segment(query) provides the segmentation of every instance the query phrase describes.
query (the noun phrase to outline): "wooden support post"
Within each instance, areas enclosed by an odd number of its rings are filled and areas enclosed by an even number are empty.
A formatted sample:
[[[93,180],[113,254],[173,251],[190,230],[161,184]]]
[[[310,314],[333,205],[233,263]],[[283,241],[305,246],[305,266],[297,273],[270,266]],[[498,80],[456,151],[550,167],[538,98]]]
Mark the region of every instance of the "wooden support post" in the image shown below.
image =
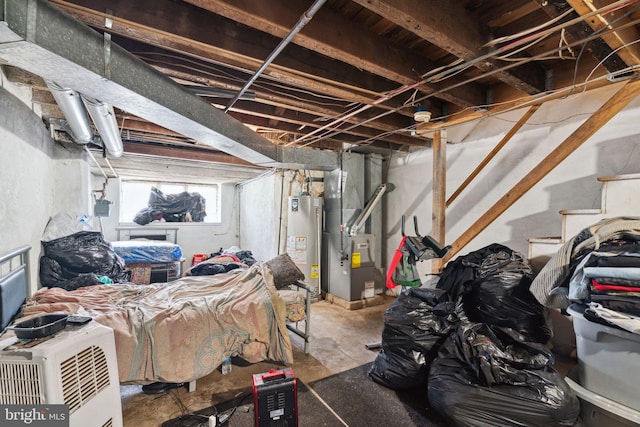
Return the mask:
[[[446,130],[436,130],[434,133],[432,149],[433,149],[433,171],[432,212],[432,227],[431,236],[442,245],[445,243],[446,219]],[[443,266],[442,259],[437,259],[432,262],[432,272],[440,272]]]
[[[443,261],[449,260],[456,254],[529,190],[572,153],[601,128],[612,118],[633,100],[640,92],[640,80],[631,80],[621,88],[588,119],[522,179],[497,202],[465,232],[452,244],[452,248]]]

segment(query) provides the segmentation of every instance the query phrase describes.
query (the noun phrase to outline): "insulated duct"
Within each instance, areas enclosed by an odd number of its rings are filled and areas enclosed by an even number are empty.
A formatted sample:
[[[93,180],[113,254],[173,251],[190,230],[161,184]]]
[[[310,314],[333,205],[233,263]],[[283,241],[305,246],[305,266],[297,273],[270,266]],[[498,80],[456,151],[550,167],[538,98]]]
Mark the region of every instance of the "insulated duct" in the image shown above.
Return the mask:
[[[83,95],[82,98],[85,106],[99,133],[106,151],[113,157],[121,157],[124,151],[122,142],[113,107],[102,102]]]
[[[51,81],[46,81],[47,86],[51,92],[59,107],[67,121],[69,127],[72,133],[72,137],[77,143],[86,144],[92,141],[93,133],[86,111],[81,100],[80,94],[74,90],[69,88],[63,88]]]

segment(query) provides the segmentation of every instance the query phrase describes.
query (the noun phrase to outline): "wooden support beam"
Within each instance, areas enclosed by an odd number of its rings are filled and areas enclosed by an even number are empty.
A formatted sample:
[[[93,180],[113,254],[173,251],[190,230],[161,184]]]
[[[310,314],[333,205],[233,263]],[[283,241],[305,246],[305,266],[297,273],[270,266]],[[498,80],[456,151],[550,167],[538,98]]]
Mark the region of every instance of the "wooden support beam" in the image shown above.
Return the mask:
[[[496,219],[565,159],[607,123],[612,118],[640,94],[640,80],[631,80],[621,88],[607,101],[586,121],[536,166],[497,202],[451,245],[452,249],[443,260],[447,261],[453,257]]]
[[[434,132],[432,148],[433,150],[433,170],[432,213],[432,229],[430,235],[444,247],[446,226],[446,208],[445,204],[446,196],[446,146],[447,130],[438,130]],[[431,261],[431,272],[436,273],[441,272],[443,265],[442,259],[437,258]]]
[[[640,64],[640,43],[635,43],[640,37],[640,32],[635,26],[631,26],[605,34],[601,37],[612,50],[621,49],[617,51],[617,55],[629,66]],[[621,25],[631,21],[631,17],[622,17],[626,10],[617,10],[605,15],[600,14],[590,18],[585,21],[594,31],[599,31],[606,27],[615,29]],[[568,2],[579,15],[586,15],[607,5],[609,2],[602,0],[568,0]]]
[[[527,110],[517,123],[513,126],[496,146],[481,162],[450,197],[446,202],[446,206],[448,207],[484,168],[506,144],[521,128],[541,105],[534,105]]]
[[[445,204],[446,196],[446,130],[438,130],[434,132],[432,148],[433,150],[433,174],[432,219],[432,229],[431,236],[443,245],[445,238],[445,216],[446,208]]]

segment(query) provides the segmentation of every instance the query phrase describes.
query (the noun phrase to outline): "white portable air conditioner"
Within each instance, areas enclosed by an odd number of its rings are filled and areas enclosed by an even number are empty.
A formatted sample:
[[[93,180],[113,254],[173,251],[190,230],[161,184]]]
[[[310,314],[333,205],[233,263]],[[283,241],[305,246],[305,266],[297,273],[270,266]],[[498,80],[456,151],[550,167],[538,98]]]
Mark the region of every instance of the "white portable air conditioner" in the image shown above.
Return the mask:
[[[69,411],[70,427],[120,427],[123,423],[114,334],[112,329],[93,321],[83,326],[68,325],[53,337],[30,348],[18,348],[9,346],[0,351],[0,405],[27,405],[60,404],[68,405]]]

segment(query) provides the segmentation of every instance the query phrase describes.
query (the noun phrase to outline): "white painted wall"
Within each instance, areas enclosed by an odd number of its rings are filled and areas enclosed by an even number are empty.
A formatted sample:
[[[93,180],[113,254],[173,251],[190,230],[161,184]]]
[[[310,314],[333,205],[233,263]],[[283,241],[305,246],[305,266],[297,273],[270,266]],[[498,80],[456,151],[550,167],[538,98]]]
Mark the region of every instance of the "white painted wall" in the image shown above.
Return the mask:
[[[528,251],[527,238],[559,236],[561,232],[561,218],[557,211],[564,209],[582,209],[599,208],[601,190],[598,176],[640,172],[640,128],[636,125],[640,119],[640,99],[636,99],[504,213],[465,248],[460,255],[479,249],[491,243],[501,243],[526,255]],[[617,85],[544,104],[520,131],[447,209],[446,230],[446,244],[451,243],[464,232],[593,113],[621,86]],[[409,219],[414,215],[418,215],[421,234],[427,234],[431,228],[432,184],[432,150],[423,150],[403,156],[394,156],[390,164],[387,181],[396,185],[395,191],[389,193],[385,203],[386,263],[400,240],[400,220],[402,213]],[[526,109],[520,110],[479,121],[469,133],[468,127],[461,134],[466,135],[462,143],[447,144],[447,196],[451,195],[524,113]],[[447,132],[449,141],[459,142],[455,128]]]
[[[262,261],[269,260],[279,253],[279,245],[283,248],[285,237],[280,235],[280,230],[286,226],[286,222],[281,222],[281,215],[286,213],[286,192],[284,199],[284,204],[280,210],[282,198],[282,174],[272,171],[238,186],[240,205],[239,214],[241,219],[240,236],[240,247],[251,251],[256,259]]]
[[[304,183],[305,176],[322,177],[322,172],[315,171],[273,170],[239,185],[240,215],[240,247],[252,251],[256,259],[266,261],[281,253],[286,253],[288,197],[292,195],[298,195],[307,189],[312,196],[320,196],[323,190],[323,182],[313,182],[307,187]]]
[[[47,223],[52,216],[63,211],[86,212],[89,205],[89,179],[88,166],[83,153],[75,147],[65,148],[54,143],[40,118],[30,107],[30,91],[10,84],[0,72],[0,250],[0,254],[27,244],[32,245],[31,258],[31,292],[36,290],[38,274],[38,262],[41,252],[40,239]]]
[[[151,231],[161,233],[161,229],[166,227],[177,228],[177,243],[181,246],[185,260],[184,268],[190,267],[193,255],[197,253],[209,254],[217,251],[221,248],[227,249],[232,246],[239,246],[238,229],[238,198],[235,184],[221,184],[221,202],[222,210],[220,223],[211,224],[197,223],[181,223],[153,222],[144,226],[140,226],[133,222],[119,223],[120,179],[109,179],[106,194],[106,199],[115,202],[111,206],[109,217],[101,218],[102,230],[107,240],[114,241],[118,238],[116,227],[134,227],[144,232]],[[104,181],[104,177],[93,175],[93,190],[102,190]],[[120,239],[128,240],[126,231],[122,231]],[[100,219],[95,219],[96,229],[100,229]],[[173,233],[167,238],[173,242]]]

